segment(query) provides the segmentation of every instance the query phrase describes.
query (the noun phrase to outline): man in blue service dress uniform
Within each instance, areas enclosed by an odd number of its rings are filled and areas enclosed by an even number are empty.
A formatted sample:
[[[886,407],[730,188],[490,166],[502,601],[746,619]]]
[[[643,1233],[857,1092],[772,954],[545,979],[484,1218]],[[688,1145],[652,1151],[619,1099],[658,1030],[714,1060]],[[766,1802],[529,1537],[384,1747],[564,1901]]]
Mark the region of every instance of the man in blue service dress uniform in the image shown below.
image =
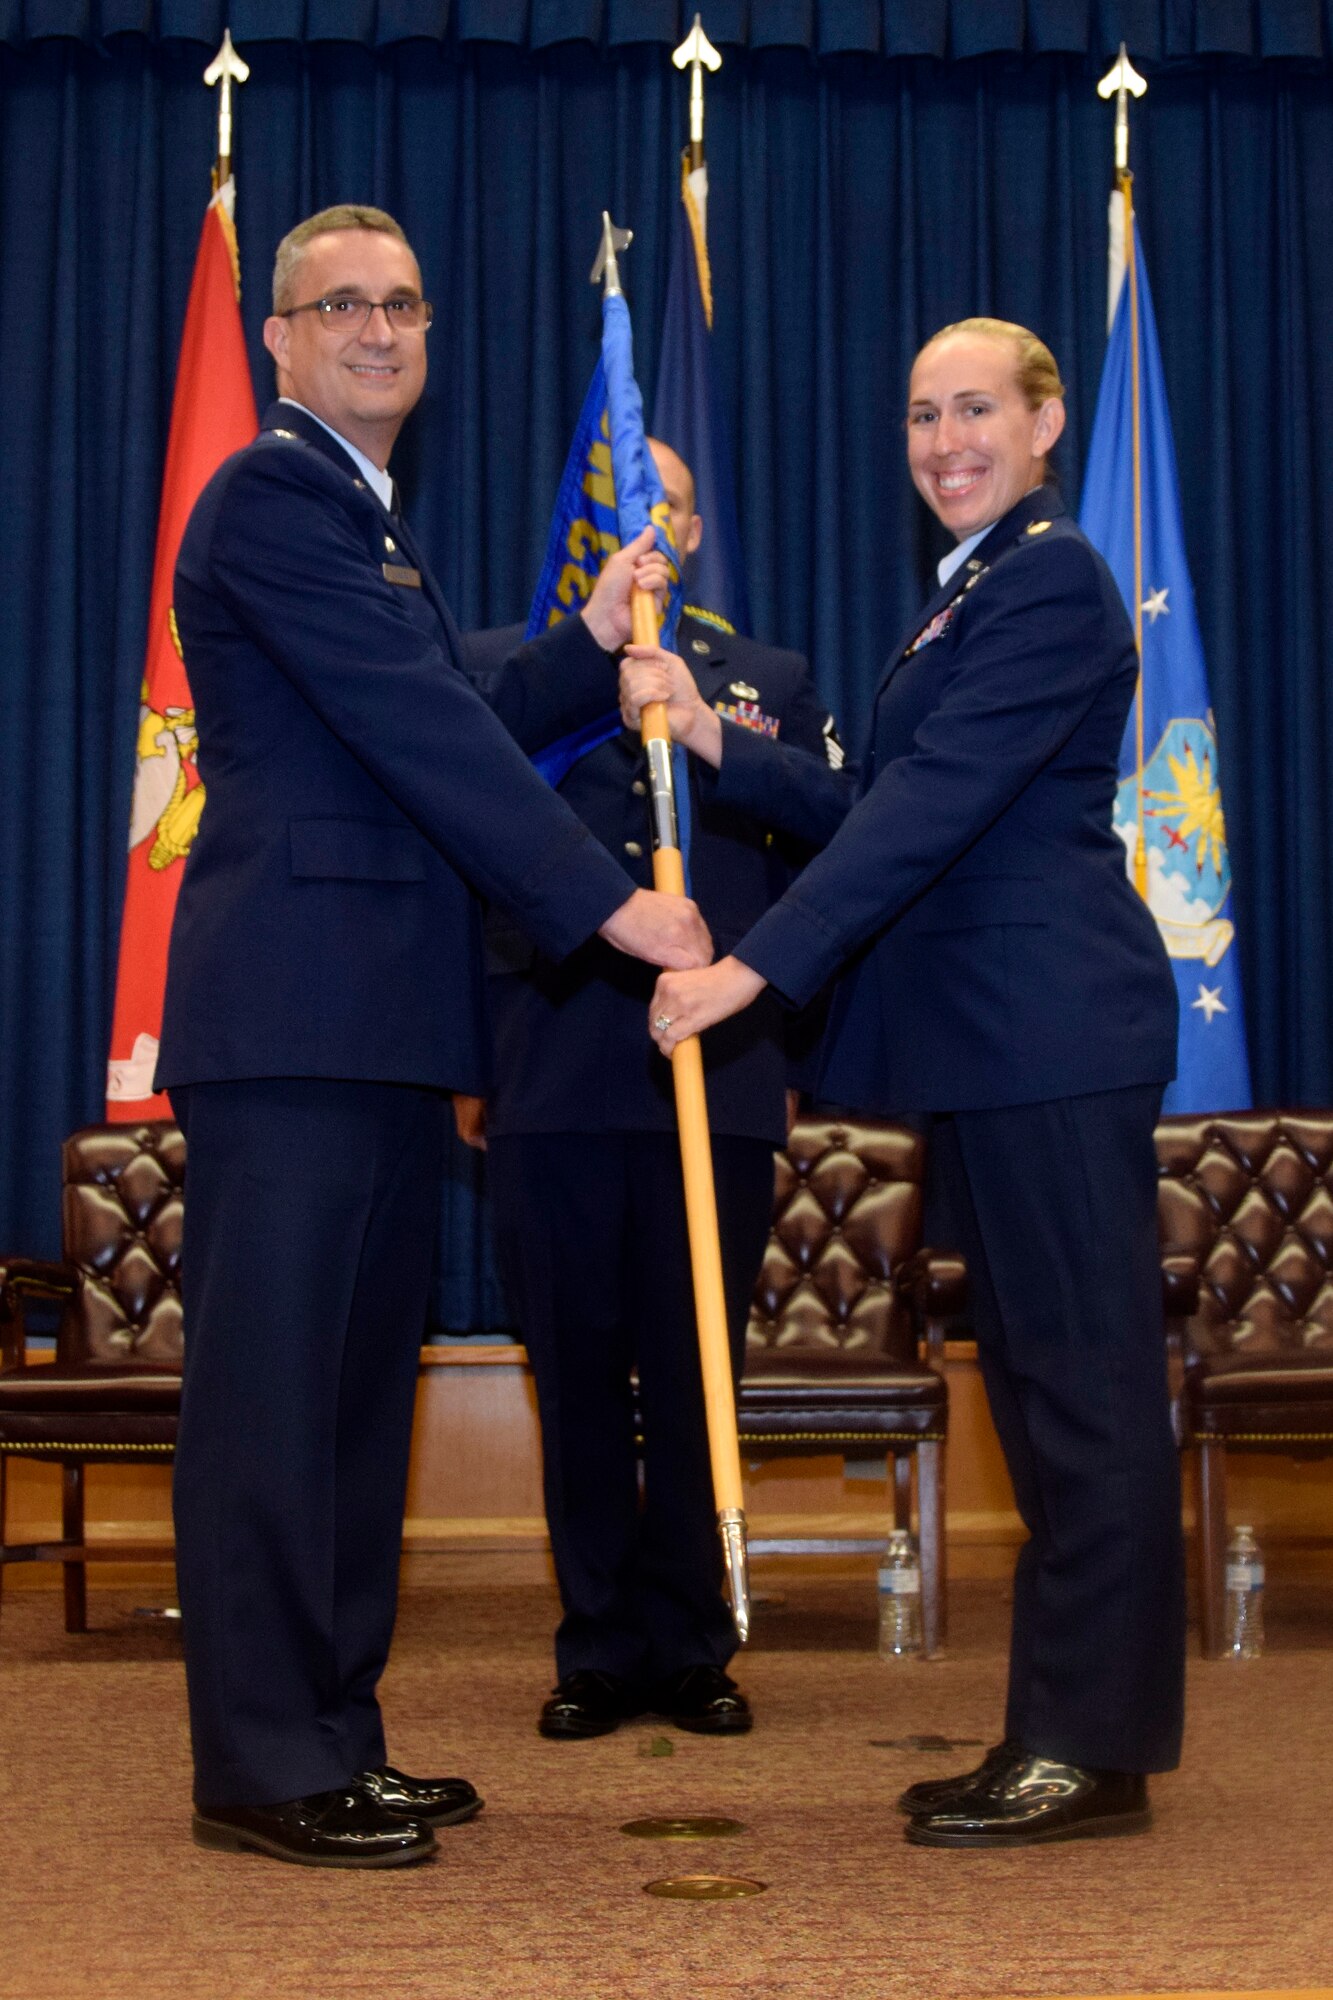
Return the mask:
[[[175,1487],[177,1552],[195,1764],[196,1840],[316,1865],[396,1866],[434,1851],[432,1826],[469,1817],[481,1803],[465,1779],[414,1779],[388,1765],[376,1691],[392,1632],[414,1390],[431,1256],[445,1093],[484,1089],[488,1074],[478,890],[508,910],[556,961],[598,931],[610,946],[681,964],[707,962],[708,936],[693,907],[643,893],[536,775],[523,753],[604,710],[633,580],[656,589],[666,578],[645,537],[621,555],[584,612],[493,679],[489,708],[460,670],[458,632],[394,504],[388,452],[425,383],[428,317],[416,261],[397,224],[379,210],[340,207],[309,219],[279,246],[266,338],[281,392],[254,444],[227,461],[203,492],[183,536],[174,606],[197,707],[206,807],[185,875],[172,937],[158,1085],[169,1089],[190,1146],[184,1258],[185,1374]]]
[[[1149,912],[1128,883],[1111,819],[1119,749],[1137,677],[1132,634],[1112,576],[1044,482],[1046,456],[1063,427],[1062,385],[1050,352],[1025,329],[984,319],[946,329],[924,347],[913,369],[907,424],[909,464],[917,488],[959,542],[932,597],[893,656],[876,696],[871,743],[854,800],[813,760],[723,725],[677,687],[672,729],[718,768],[715,796],[828,843],[781,901],[712,969],[662,977],[653,1002],[653,1031],[662,1048],[742,1009],[767,983],[798,1004],[839,971],[819,1092],[882,1113],[923,1113],[948,1229],[967,1259],[979,1357],[1028,1539],[1016,1569],[1006,1737],[973,1773],[908,1789],[909,1840],[976,1848],[1139,1829],[1149,1823],[1145,1775],[1177,1763],[1182,1723],[1184,1608],[1177,1463],[1169,1422],[1156,1233],[1154,1129],[1163,1083],[1174,1073],[1176,1014],[1171,972]],[[651,651],[630,650],[647,663],[624,669],[629,714],[672,679]]]
[[[564,1613],[556,1637],[557,1686],[540,1713],[541,1733],[564,1740],[602,1735],[646,1707],[700,1733],[749,1729],[749,1704],[725,1670],[737,1640],[722,1590],[671,1076],[643,1032],[653,981],[594,940],[559,963],[505,925],[490,937],[497,1077],[487,1109],[488,1168],[502,1267],[534,1372],[542,1425],[545,1504]],[[774,1148],[784,1143],[787,1069],[783,1011],[771,998],[709,1041],[707,1089],[732,1357],[739,1378],[750,1299],[771,1222]],[[842,753],[801,656],[745,640],[709,613],[687,610],[679,622],[677,663],[706,703],[745,730],[839,761]],[[720,950],[729,949],[786,886],[791,868],[760,817],[699,799],[692,758],[688,864],[691,886]],[[652,879],[645,762],[637,737],[621,732],[575,762],[559,794],[638,882]],[[670,448],[651,440],[679,551],[690,555],[703,534],[690,471]],[[640,1503],[631,1372],[638,1368],[643,1434],[643,1491]],[[478,666],[496,638],[474,634],[467,643]]]

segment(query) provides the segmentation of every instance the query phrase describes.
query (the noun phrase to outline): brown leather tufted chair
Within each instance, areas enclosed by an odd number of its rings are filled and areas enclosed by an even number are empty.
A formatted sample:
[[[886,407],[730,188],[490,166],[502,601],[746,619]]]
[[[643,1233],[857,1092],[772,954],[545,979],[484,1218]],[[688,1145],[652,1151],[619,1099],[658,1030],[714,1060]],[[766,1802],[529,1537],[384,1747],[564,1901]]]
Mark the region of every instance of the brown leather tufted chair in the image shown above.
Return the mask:
[[[778,1159],[774,1222],[751,1313],[738,1415],[743,1454],[755,1456],[841,1452],[845,1457],[893,1457],[895,1523],[909,1526],[913,1463],[916,1468],[924,1647],[928,1656],[940,1652],[946,1625],[943,1520],[947,1388],[942,1373],[943,1317],[961,1308],[966,1286],[961,1261],[922,1249],[923,1142],[919,1134],[891,1123],[858,1121],[801,1120]],[[882,1546],[853,1538],[751,1538],[755,1552],[836,1552]],[[919,1355],[919,1333],[923,1327],[933,1367]]]
[[[1166,1117],[1158,1127],[1159,1221],[1170,1333],[1182,1373],[1176,1408],[1182,1443],[1194,1449],[1198,1520],[1203,1653],[1215,1658],[1224,1647],[1224,1572],[1227,1531],[1225,1471],[1227,1451],[1262,1451],[1306,1459],[1333,1454],[1333,1112],[1270,1112]]]
[[[62,1264],[10,1258],[0,1263],[0,1582],[5,1563],[24,1560],[63,1561],[66,1630],[86,1630],[86,1550],[84,1524],[84,1468],[89,1461],[172,1457],[177,1429],[182,1352],[179,1264],[185,1148],[179,1129],[169,1121],[131,1125],[98,1125],[73,1134],[63,1147]],[[5,1471],[10,1455],[55,1461],[63,1467],[63,1540],[47,1544],[10,1545],[5,1531]],[[22,1302],[26,1295],[63,1301],[53,1362],[25,1355]]]

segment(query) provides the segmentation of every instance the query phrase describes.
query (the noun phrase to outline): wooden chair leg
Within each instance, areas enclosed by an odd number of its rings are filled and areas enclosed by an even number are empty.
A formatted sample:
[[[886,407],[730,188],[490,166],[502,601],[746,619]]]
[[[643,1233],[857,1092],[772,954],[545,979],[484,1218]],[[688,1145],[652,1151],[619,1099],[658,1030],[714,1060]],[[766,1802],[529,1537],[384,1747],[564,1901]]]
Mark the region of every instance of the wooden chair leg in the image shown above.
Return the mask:
[[[63,1561],[63,1575],[66,1631],[72,1633],[87,1632],[84,1485],[84,1466],[78,1461],[64,1464],[62,1470],[62,1524],[64,1541],[77,1549],[77,1554]]]
[[[1206,1658],[1219,1658],[1225,1650],[1225,1559],[1227,1532],[1225,1446],[1220,1439],[1197,1440],[1194,1447],[1198,1558],[1198,1582],[1202,1651]]]
[[[947,1632],[947,1585],[944,1540],[944,1443],[924,1440],[916,1447],[923,1654],[928,1659],[938,1658],[943,1651]]]
[[[908,1450],[895,1450],[893,1456],[894,1502],[894,1524],[896,1529],[910,1530],[912,1515],[911,1510],[912,1488],[912,1452]]]
[[[7,1545],[7,1476],[8,1454],[0,1452],[0,1551]],[[3,1601],[3,1587],[6,1564],[0,1553],[0,1606]]]

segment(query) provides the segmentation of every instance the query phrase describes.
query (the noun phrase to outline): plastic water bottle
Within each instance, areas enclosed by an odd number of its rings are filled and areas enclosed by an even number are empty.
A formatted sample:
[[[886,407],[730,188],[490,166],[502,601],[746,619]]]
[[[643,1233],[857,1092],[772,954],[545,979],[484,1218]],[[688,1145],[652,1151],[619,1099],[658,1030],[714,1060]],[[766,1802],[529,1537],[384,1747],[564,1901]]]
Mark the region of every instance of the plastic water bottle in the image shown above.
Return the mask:
[[[918,1653],[922,1643],[920,1601],[921,1578],[916,1554],[909,1533],[895,1529],[889,1536],[884,1562],[878,1571],[879,1649],[880,1658],[896,1658]]]
[[[1265,1576],[1263,1559],[1251,1527],[1243,1525],[1236,1528],[1229,1541],[1226,1558],[1226,1649],[1229,1656],[1238,1659],[1252,1659],[1260,1656],[1263,1644],[1263,1593]]]

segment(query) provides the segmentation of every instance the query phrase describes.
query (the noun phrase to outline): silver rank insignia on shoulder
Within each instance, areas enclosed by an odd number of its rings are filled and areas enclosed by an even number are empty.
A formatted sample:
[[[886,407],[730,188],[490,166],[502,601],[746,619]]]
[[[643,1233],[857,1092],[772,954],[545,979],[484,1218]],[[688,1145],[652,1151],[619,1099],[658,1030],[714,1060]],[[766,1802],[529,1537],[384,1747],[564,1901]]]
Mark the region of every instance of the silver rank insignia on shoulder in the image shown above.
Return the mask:
[[[299,441],[298,434],[289,429],[275,427],[270,434],[274,436],[289,441]]]
[[[759,691],[744,681],[737,680],[729,684],[728,692],[745,701],[757,701],[759,697]]]
[[[695,638],[691,643],[692,651],[697,655],[708,655],[711,650],[709,642],[701,638]]]
[[[1025,533],[1030,537],[1042,534],[1050,528],[1052,523],[1046,520],[1040,520],[1030,523]]]

